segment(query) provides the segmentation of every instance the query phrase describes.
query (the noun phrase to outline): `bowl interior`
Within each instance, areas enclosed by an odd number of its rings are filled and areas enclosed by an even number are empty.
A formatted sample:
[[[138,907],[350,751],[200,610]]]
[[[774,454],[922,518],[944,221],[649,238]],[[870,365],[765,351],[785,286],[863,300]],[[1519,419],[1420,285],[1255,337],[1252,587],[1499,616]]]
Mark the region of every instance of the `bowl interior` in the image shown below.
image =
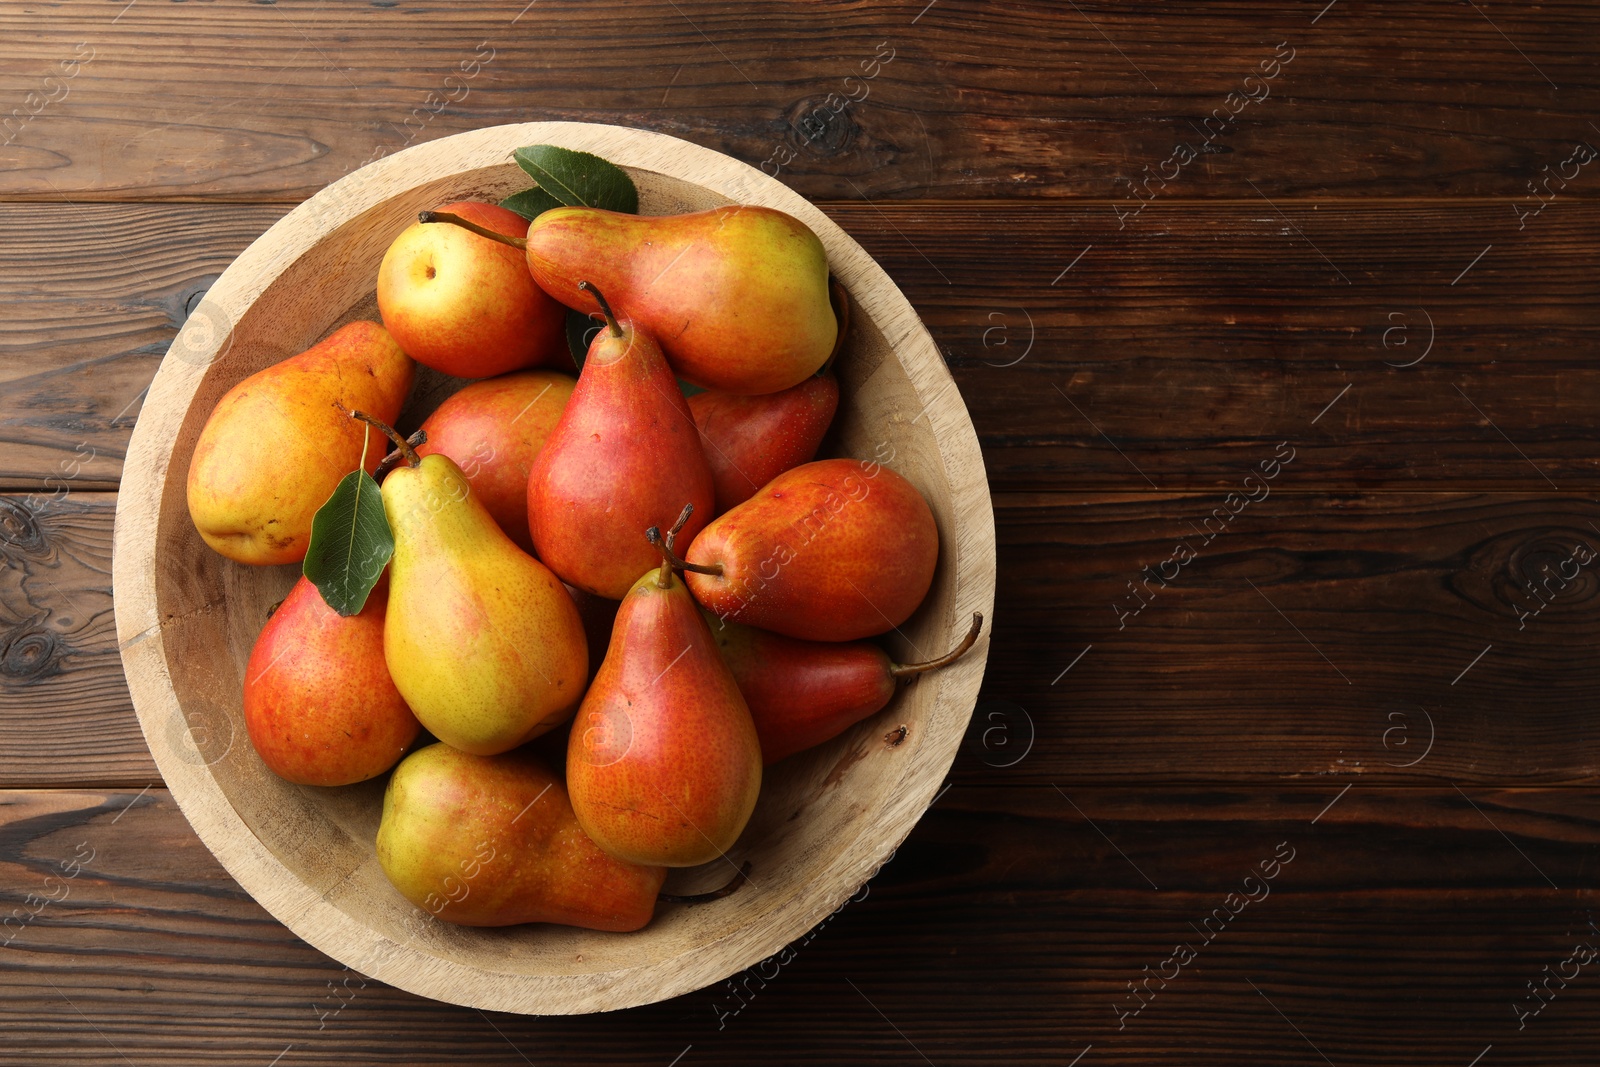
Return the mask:
[[[695,906],[662,905],[646,930],[622,936],[540,924],[489,930],[453,926],[427,917],[391,888],[375,859],[374,843],[384,779],[336,790],[296,786],[274,776],[257,757],[244,730],[241,707],[244,665],[270,609],[298,578],[298,567],[259,568],[233,564],[206,548],[188,518],[184,482],[195,441],[217,399],[240,378],[304,349],[352,318],[378,319],[372,287],[383,251],[420,210],[458,199],[497,200],[530,184],[513,164],[495,164],[427,180],[338,220],[318,242],[296,257],[236,316],[216,358],[205,366],[171,441],[154,532],[154,592],[166,674],[181,714],[159,720],[135,697],[157,761],[183,763],[176,776],[220,797],[280,869],[242,882],[260,901],[303,936],[358,970],[375,973],[374,951],[399,945],[450,966],[433,978],[381,972],[383,980],[457,1002],[524,1012],[591,1010],[659,999],[730,975],[775,951],[844,901],[899,842],[947,769],[970,713],[987,638],[958,670],[929,676],[901,691],[887,709],[829,743],[768,769],[756,814],[727,860],[675,873],[668,887],[691,892],[722,884],[748,858],[751,883],[723,900]],[[886,335],[908,327],[876,321],[866,292],[883,274],[835,262],[835,271],[855,298],[849,342],[839,361],[842,404],[825,453],[880,460],[908,478],[929,500],[942,536],[940,567],[925,605],[887,641],[894,658],[931,658],[955,643],[972,609],[988,610],[987,598],[961,597],[952,543],[958,503],[928,408]],[[692,211],[732,201],[712,188],[632,166],[644,215]],[[423,369],[401,424],[410,429],[461,383]],[[296,920],[324,904],[349,921],[312,937]],[[550,983],[518,985],[515,976],[575,978],[578,997],[553,996]],[[239,877],[238,861],[197,821],[208,843]],[[646,976],[624,992],[605,992],[625,975]],[[189,785],[173,789],[190,812]]]

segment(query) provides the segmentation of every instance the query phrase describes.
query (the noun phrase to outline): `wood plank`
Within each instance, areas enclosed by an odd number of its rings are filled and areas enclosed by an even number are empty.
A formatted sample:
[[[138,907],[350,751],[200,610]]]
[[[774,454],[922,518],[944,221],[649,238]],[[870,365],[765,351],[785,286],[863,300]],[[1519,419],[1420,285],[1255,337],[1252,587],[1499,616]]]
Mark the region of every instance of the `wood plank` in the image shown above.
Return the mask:
[[[1537,16],[1479,5],[1346,1],[1326,12],[1315,2],[1272,13],[1226,0],[1186,4],[1181,20],[1160,6],[1086,3],[1071,11],[1046,0],[997,5],[968,0],[764,4],[754,10],[699,0],[601,9],[575,0],[493,0],[464,11],[438,4],[126,5],[67,0],[44,23],[23,7],[0,14],[0,36],[11,44],[3,84],[17,127],[0,156],[0,195],[20,199],[300,199],[378,154],[468,128],[533,119],[571,119],[641,126],[685,136],[755,164],[768,161],[809,197],[1122,196],[1184,143],[1205,153],[1177,179],[1188,196],[1253,196],[1252,180],[1268,195],[1521,195],[1590,131],[1598,77],[1595,10],[1575,0],[1541,4]]]
[[[1600,507],[1587,495],[1270,492],[1294,484],[1298,455],[1270,480],[1258,475],[1231,495],[1001,496],[996,510],[1001,567],[991,659],[969,743],[993,780],[1206,782],[1277,779],[1469,781],[1594,783],[1600,771],[1600,746],[1592,714],[1600,673],[1589,650],[1600,635],[1593,607],[1600,590]],[[1026,759],[1002,771],[1029,733],[1036,739]]]
[[[1578,943],[1600,944],[1593,926],[1600,824],[1591,794],[1567,790],[1384,789],[1365,782],[1340,798],[1331,787],[1214,791],[955,787],[940,800],[865,893],[732,992],[725,985],[617,1016],[539,1019],[477,1012],[426,1001],[349,972],[295,938],[238,889],[203,848],[164,791],[0,793],[0,871],[5,913],[39,914],[12,922],[0,977],[1,1063],[337,1063],[403,1060],[559,1064],[872,1062],[959,1064],[1066,1063],[1092,1045],[1083,1063],[1287,1063],[1388,1064],[1411,1059],[1466,1064],[1492,1044],[1494,1064],[1585,1065],[1600,1034],[1600,982],[1586,966],[1519,1028],[1515,1007],[1532,1010],[1527,984],[1560,967]],[[1161,970],[1174,975],[1134,1016],[1129,985]],[[1195,953],[1181,968],[1172,962],[1179,943]]]
[[[983,691],[953,776],[957,782],[1262,784],[1290,780],[1592,785],[1600,780],[1600,742],[1591,720],[1600,674],[1589,652],[1600,635],[1592,610],[1600,562],[1566,564],[1577,576],[1562,590],[1560,573],[1578,543],[1600,554],[1600,508],[1588,497],[1562,494],[1315,494],[1293,491],[1300,456],[1246,491],[1270,496],[1241,506],[1223,494],[1006,494],[995,498],[1001,565],[993,644]],[[0,498],[0,507],[30,539],[22,549],[5,545],[3,659],[0,691],[0,785],[142,785],[158,779],[129,703],[110,625],[108,555],[114,496],[75,492],[29,526],[15,497]],[[1198,554],[1181,568],[1171,561],[1161,582],[1180,540]],[[1224,533],[1212,511],[1239,506]],[[47,638],[51,654],[34,658],[20,652]],[[1131,581],[1149,605],[1137,612]]]
[[[0,485],[52,493],[64,484],[76,489],[114,488],[144,392],[177,331],[202,294],[234,257],[287,210],[284,206],[187,208],[87,204],[0,208],[0,222],[9,237],[0,247]]]
[[[1328,490],[1479,488],[1594,491],[1600,484],[1590,413],[1600,404],[1600,301],[1590,260],[1600,237],[1600,204],[1559,202],[1522,232],[1505,202],[1319,203],[1286,207],[1287,217],[1259,202],[1157,204],[1122,232],[1108,205],[961,204],[823,205],[900,283],[944,350],[984,446],[991,485],[997,490],[1224,489],[1285,438],[1301,449],[1296,484]],[[143,390],[189,305],[231,259],[282,214],[278,206],[0,205],[8,242],[0,251],[0,489],[34,489],[76,467],[82,488],[113,488]],[[87,260],[77,250],[92,244],[110,252]]]
[[[117,649],[111,590],[111,555],[115,494],[67,492],[0,498],[0,682],[0,783],[151,783],[160,781],[132,709]]]

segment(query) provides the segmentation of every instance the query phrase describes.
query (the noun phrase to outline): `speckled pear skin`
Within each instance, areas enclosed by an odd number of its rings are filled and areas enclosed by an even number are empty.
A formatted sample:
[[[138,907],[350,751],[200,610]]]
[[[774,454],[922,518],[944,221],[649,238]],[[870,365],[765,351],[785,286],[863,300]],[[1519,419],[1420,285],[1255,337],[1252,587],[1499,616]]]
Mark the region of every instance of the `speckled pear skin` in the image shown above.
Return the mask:
[[[526,501],[529,530],[539,558],[567,583],[611,600],[621,600],[642,572],[660,562],[659,553],[644,538],[648,527],[669,525],[689,502],[695,511],[682,537],[691,538],[713,514],[714,484],[688,404],[651,334],[626,320],[619,321],[620,338],[607,326],[596,334],[572,395],[529,473]]]
[[[368,428],[348,415],[353,408],[393,424],[411,388],[416,366],[379,323],[359,321],[347,324],[316,345],[240,381],[218,401],[198,439],[188,470],[187,498],[190,515],[204,542],[222,555],[239,563],[269,565],[301,562],[308,548],[313,517],[343,478],[362,464],[363,441],[367,441],[365,469],[373,472],[387,449],[382,439],[367,440]]]
[[[650,921],[666,869],[627,863],[607,855],[580,829],[561,781],[526,749],[494,756],[474,756],[437,743],[413,753],[396,769],[385,794],[376,852],[387,877],[408,900],[442,920],[469,926],[501,926],[533,922],[555,923],[620,933],[640,929]]]
[[[938,559],[939,535],[927,501],[905,478],[886,466],[868,460],[828,459],[804,464],[779,475],[749,500],[716,518],[692,543],[685,558],[692,564],[722,567],[720,576],[689,572],[685,578],[697,601],[718,617],[807,640],[848,641],[883,633],[903,623],[920,605],[930,587]]]
[[[466,752],[487,756],[509,750],[567,721],[581,699],[587,674],[587,650],[583,624],[569,594],[551,570],[516,546],[494,521],[454,462],[444,455],[424,455],[417,467],[399,466],[382,483],[382,501],[395,538],[384,638],[385,658],[396,685],[420,721],[436,738]]]
[[[315,586],[303,575],[266,623],[255,644],[245,670],[242,710],[249,735],[258,755],[277,775],[301,785],[340,786],[367,780],[394,767],[422,730],[391,678],[384,659],[383,633],[387,602],[387,580],[382,578],[359,613],[344,618],[326,604]]]
[[[833,419],[839,400],[838,381],[831,371],[811,377],[787,390],[772,394],[748,396],[709,390],[690,396],[688,402],[699,429],[716,490],[716,509],[719,514],[745,501],[778,474],[813,459]]]
[[[556,299],[579,311],[592,311],[593,304],[576,286],[583,279],[606,293],[619,317],[630,318],[658,339],[676,375],[701,387],[745,394],[771,393],[792,387],[816,372],[832,352],[838,327],[829,299],[827,258],[820,240],[802,222],[783,212],[763,207],[727,206],[699,212],[666,216],[639,216],[583,207],[554,208],[539,215],[529,227],[526,259],[535,281]]]
[[[762,777],[761,750],[747,706],[704,621],[680,577],[653,569],[635,583],[621,603],[604,663],[590,687],[571,730],[566,776],[577,818],[592,838],[611,855],[634,862],[674,867],[698,865],[721,856],[734,844],[754,809]]]

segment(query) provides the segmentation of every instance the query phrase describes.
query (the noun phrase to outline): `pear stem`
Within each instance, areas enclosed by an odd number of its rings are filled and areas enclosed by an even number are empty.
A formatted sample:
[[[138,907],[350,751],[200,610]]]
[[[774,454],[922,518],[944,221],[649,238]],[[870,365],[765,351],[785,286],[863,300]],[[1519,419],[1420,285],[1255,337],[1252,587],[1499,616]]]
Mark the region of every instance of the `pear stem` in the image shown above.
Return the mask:
[[[399,450],[393,450],[381,460],[373,475],[374,479],[381,481],[386,474],[400,463],[405,454]],[[420,428],[407,439],[407,443],[414,448],[426,442],[428,438],[425,430]]]
[[[350,410],[350,416],[377,429],[389,438],[395,446],[404,456],[408,466],[415,467],[420,464],[420,458],[410,443],[399,435],[397,431],[381,420],[360,411]]]
[[[957,660],[969,650],[975,642],[982,628],[983,615],[975,611],[970,629],[958,646],[947,654],[934,660],[917,664],[891,664],[889,674],[894,678],[898,679],[941,668]]]
[[[421,223],[451,223],[478,235],[521,250],[526,250],[527,239],[509,236],[480,225],[454,213],[430,210],[419,213],[418,218]]]
[[[746,861],[735,876],[724,886],[716,890],[692,895],[658,894],[658,902],[681,904],[699,904],[721,899],[731,894],[748,881],[750,862]]]
[[[624,335],[614,315],[609,303],[598,288],[588,281],[579,281],[578,288],[592,294],[600,306],[606,322],[610,329],[613,337],[620,338]]]
[[[647,539],[661,550],[664,560],[660,584],[665,587],[667,570],[672,569],[722,577],[724,572],[721,564],[703,565],[690,563],[676,556],[673,549],[675,539],[686,524],[693,512],[693,504],[686,504],[673,526],[663,540],[658,527],[652,527],[646,532]]]

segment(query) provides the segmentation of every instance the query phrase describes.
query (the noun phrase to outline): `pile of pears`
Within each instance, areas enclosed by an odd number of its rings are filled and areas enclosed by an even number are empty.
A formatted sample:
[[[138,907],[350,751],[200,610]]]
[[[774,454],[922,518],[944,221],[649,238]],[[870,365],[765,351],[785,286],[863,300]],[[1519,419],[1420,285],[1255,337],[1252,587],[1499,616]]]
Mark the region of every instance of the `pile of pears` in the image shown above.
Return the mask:
[[[845,339],[849,299],[830,277],[822,243],[801,221],[773,209],[743,206],[652,218],[583,207],[555,207],[530,221],[493,203],[456,202],[422,214],[389,247],[376,278],[380,322],[352,321],[309,349],[240,381],[217,404],[199,438],[186,482],[190,515],[204,542],[233,562],[272,566],[304,561],[317,512],[353,470],[376,474],[394,551],[357,610],[341,615],[303,574],[263,627],[244,673],[244,718],[256,752],[271,771],[298,785],[335,788],[388,774],[376,854],[398,892],[438,919],[480,927],[545,921],[611,931],[637,931],[653,918],[670,869],[726,860],[755,808],[765,766],[829,739],[884,707],[906,678],[953,661],[976,640],[981,617],[959,647],[929,663],[899,665],[869,639],[899,627],[925,599],[938,561],[939,535],[927,500],[903,477],[881,462],[816,458],[840,400],[832,363]],[[420,364],[468,383],[446,398],[409,439],[394,430]],[[566,341],[567,308],[599,321],[579,374]],[[372,427],[394,444],[388,456],[366,447]]]

